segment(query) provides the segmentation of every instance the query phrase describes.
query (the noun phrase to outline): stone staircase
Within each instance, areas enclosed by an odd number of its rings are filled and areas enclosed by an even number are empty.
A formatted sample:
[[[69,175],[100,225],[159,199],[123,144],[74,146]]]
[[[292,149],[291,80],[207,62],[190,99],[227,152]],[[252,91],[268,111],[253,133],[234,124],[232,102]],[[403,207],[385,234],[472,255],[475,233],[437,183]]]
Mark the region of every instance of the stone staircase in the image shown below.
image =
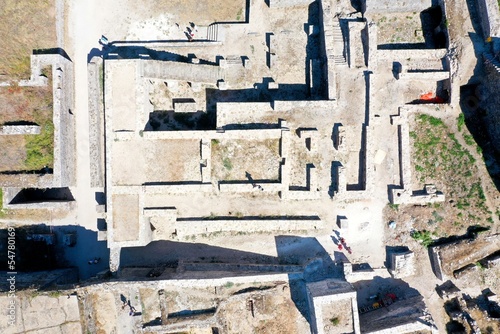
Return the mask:
[[[218,39],[218,33],[219,25],[216,23],[212,23],[214,24],[209,25],[207,31],[207,40],[212,41],[217,41]]]
[[[332,36],[333,38],[333,59],[335,65],[343,65],[347,66],[347,63],[345,55],[345,45],[341,27],[338,19],[334,19],[333,22]]]
[[[491,53],[487,52],[486,52],[482,54],[484,55],[483,56],[485,64],[490,64],[499,74],[500,72],[500,61],[494,57]]]

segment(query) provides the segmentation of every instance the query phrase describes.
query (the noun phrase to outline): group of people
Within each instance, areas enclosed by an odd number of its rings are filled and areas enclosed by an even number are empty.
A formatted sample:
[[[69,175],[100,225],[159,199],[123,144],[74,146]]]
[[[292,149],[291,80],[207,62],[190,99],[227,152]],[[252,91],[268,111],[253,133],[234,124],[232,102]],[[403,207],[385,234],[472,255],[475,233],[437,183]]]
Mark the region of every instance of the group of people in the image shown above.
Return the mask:
[[[342,237],[339,238],[340,243],[338,245],[338,250],[341,251],[345,248],[346,251],[350,254],[352,254],[352,251],[350,247],[348,246],[347,245],[345,239]]]
[[[124,310],[126,306],[129,306],[129,316],[134,316],[136,312],[135,306],[134,308],[130,303],[130,301],[129,299],[126,303],[124,300],[122,307],[122,310]]]
[[[264,190],[262,186],[260,185],[255,184],[257,183],[252,183],[253,188],[257,188],[262,191]]]
[[[184,32],[189,41],[193,41],[195,35],[194,33],[198,31],[198,29],[195,23],[191,22],[190,21],[189,25]],[[176,25],[179,29],[180,27],[180,26],[177,22]]]

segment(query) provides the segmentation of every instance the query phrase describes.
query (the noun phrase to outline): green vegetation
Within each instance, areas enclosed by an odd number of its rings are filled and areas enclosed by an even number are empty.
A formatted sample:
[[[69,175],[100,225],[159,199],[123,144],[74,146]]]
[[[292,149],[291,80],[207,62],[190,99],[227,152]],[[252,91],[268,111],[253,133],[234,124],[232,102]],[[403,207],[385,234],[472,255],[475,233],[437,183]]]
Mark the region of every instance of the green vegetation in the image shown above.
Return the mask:
[[[420,121],[427,122],[432,126],[444,126],[444,122],[439,118],[434,117],[426,114],[421,114],[418,117]]]
[[[452,234],[461,234],[470,224],[490,223],[494,221],[492,217],[493,212],[489,208],[486,201],[486,195],[481,182],[481,176],[476,164],[476,160],[468,149],[478,147],[473,138],[464,127],[465,123],[462,115],[457,120],[457,125],[463,136],[466,146],[461,145],[454,134],[441,119],[426,114],[416,114],[415,122],[410,133],[410,140],[413,146],[412,163],[415,177],[422,186],[427,183],[432,183],[436,184],[437,189],[445,192],[447,201],[438,206],[429,203],[428,207],[435,209],[428,211],[429,216],[422,220],[421,230],[427,226],[432,226],[434,230],[415,232],[411,236],[427,247],[432,243],[431,235],[442,236],[437,229]]]
[[[432,213],[433,219],[434,217],[434,222],[440,223],[439,222],[443,221],[444,218],[443,217],[439,215],[437,211],[433,211]]]
[[[464,134],[463,135],[464,139],[467,145],[471,146],[475,144],[475,141],[472,135]]]
[[[433,242],[433,240],[431,236],[431,232],[424,230],[422,231],[414,231],[411,233],[411,237],[415,240],[421,242],[424,247],[428,248]]]
[[[25,54],[20,54],[15,57],[11,57],[10,63],[7,69],[7,76],[17,79],[29,78],[31,73],[31,62],[30,57],[28,52]]]
[[[223,157],[223,165],[228,171],[232,170],[233,166],[231,160],[229,158],[225,157],[224,159]]]
[[[206,216],[202,218],[205,220],[215,220],[217,217],[217,215],[212,212],[211,211],[209,216]]]
[[[104,91],[104,66],[102,62],[99,66],[98,70],[99,74],[99,80],[100,86],[99,88],[101,92]]]
[[[340,319],[339,321],[338,317],[335,317],[330,319],[330,323],[334,326],[336,326],[340,323]]]
[[[224,286],[226,288],[230,288],[234,286],[234,283],[230,281],[229,281],[225,283]]]
[[[392,209],[396,211],[399,209],[399,204],[397,204],[389,203],[388,206]]]
[[[416,118],[417,130],[412,132],[411,136],[415,150],[414,160],[415,159],[414,167],[422,183],[429,179],[434,179],[439,176],[452,176],[452,178],[456,178],[463,176],[467,177],[471,176],[471,165],[475,163],[475,160],[468,150],[461,146],[453,133],[449,132],[447,127],[441,119],[420,113]],[[450,175],[451,171],[454,174]]]
[[[465,117],[463,113],[460,113],[459,117],[457,119],[457,127],[459,132],[461,132],[463,127],[465,124]]]
[[[25,165],[28,170],[40,170],[46,166],[53,167],[54,132],[54,126],[51,121],[48,121],[44,124],[40,124],[41,130],[40,135],[26,135],[26,156]]]
[[[240,21],[242,17],[243,9],[244,8],[240,8],[237,13],[236,16],[236,21]]]
[[[486,269],[484,265],[480,262],[478,261],[479,262],[475,262],[475,264],[479,269],[484,270]]]
[[[58,290],[54,291],[50,291],[48,294],[48,296],[54,298],[58,298],[62,296],[62,292]]]
[[[214,146],[219,144],[220,142],[220,141],[216,139],[212,139],[211,142],[212,146],[213,144]]]

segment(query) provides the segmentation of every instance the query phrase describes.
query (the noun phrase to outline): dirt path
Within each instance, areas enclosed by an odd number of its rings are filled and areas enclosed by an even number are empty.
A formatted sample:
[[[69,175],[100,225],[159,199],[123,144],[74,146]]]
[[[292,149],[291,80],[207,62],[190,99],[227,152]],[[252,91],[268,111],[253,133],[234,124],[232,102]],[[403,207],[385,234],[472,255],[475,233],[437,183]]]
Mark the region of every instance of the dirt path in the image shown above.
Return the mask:
[[[66,51],[74,63],[75,87],[76,144],[77,164],[77,174],[76,187],[72,188],[73,195],[77,203],[76,218],[72,223],[81,226],[87,231],[97,231],[97,219],[95,193],[98,189],[91,189],[90,184],[89,131],[88,96],[87,55],[94,46],[96,48],[101,28],[98,20],[93,20],[94,13],[99,11],[97,1],[75,1],[69,3],[67,7],[67,24]],[[78,244],[79,250],[72,252],[71,256],[80,268],[80,274],[82,278],[94,275],[101,267],[87,265],[88,259],[95,257],[108,258],[108,251],[101,242],[97,244],[97,233],[87,233],[79,236]]]

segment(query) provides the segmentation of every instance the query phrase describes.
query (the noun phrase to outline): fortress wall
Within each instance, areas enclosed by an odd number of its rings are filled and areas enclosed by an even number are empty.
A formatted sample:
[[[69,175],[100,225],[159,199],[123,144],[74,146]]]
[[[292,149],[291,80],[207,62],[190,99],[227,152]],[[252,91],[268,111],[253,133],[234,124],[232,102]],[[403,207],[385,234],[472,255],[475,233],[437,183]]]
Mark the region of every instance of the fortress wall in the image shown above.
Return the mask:
[[[366,0],[366,14],[379,13],[386,13],[409,12],[420,12],[432,6],[432,0],[410,0],[412,1],[404,0]]]
[[[103,89],[101,86],[100,77],[104,73],[98,73],[104,69],[102,69],[103,61],[101,57],[93,57],[88,66],[89,100],[88,104],[89,116],[89,136],[91,185],[93,187],[104,187],[104,176],[105,172],[104,159],[104,123],[102,109],[101,96]]]
[[[47,57],[47,63],[52,64],[53,86],[53,112],[54,134],[54,182],[53,187],[65,187],[75,185],[76,179],[75,173],[76,167],[76,141],[75,120],[72,111],[74,108],[74,79],[73,66],[72,62],[62,56],[58,55],[37,55],[37,57]]]
[[[301,6],[305,6],[310,4],[311,3],[315,1],[313,0],[268,0],[269,2],[269,7],[271,8],[275,8],[277,7],[281,8],[286,7]]]
[[[115,289],[119,290],[123,289],[138,288],[167,289],[170,287],[193,288],[204,288],[218,286],[222,286],[229,282],[236,284],[245,284],[258,282],[262,283],[267,282],[287,282],[291,279],[288,274],[279,273],[281,274],[268,274],[245,276],[238,276],[210,279],[179,279],[157,280],[152,281],[148,280],[141,281],[141,280],[122,282],[118,281],[101,283],[86,287],[89,289],[94,289],[98,292],[102,292],[105,289]]]
[[[282,129],[279,128],[275,129],[255,129],[233,130],[224,130],[220,132],[215,130],[195,131],[145,131],[141,134],[143,139],[152,140],[166,140],[173,139],[177,140],[181,139],[192,140],[200,140],[198,139],[207,140],[213,139],[222,140],[230,140],[245,139],[259,141],[257,140],[274,139],[281,138]],[[119,134],[122,136],[128,136],[125,134]]]
[[[308,219],[306,220],[284,220],[259,219],[255,220],[238,219],[230,220],[208,220],[176,221],[172,228],[172,232],[176,229],[178,237],[200,234],[204,234],[219,232],[242,232],[247,233],[264,232],[281,231],[286,232],[290,231],[307,230],[322,228],[324,224],[321,220]]]
[[[447,52],[446,48],[441,49],[412,49],[390,50],[380,49],[376,51],[376,56],[379,61],[394,61],[408,59],[408,58],[415,59],[441,59],[445,57]]]

